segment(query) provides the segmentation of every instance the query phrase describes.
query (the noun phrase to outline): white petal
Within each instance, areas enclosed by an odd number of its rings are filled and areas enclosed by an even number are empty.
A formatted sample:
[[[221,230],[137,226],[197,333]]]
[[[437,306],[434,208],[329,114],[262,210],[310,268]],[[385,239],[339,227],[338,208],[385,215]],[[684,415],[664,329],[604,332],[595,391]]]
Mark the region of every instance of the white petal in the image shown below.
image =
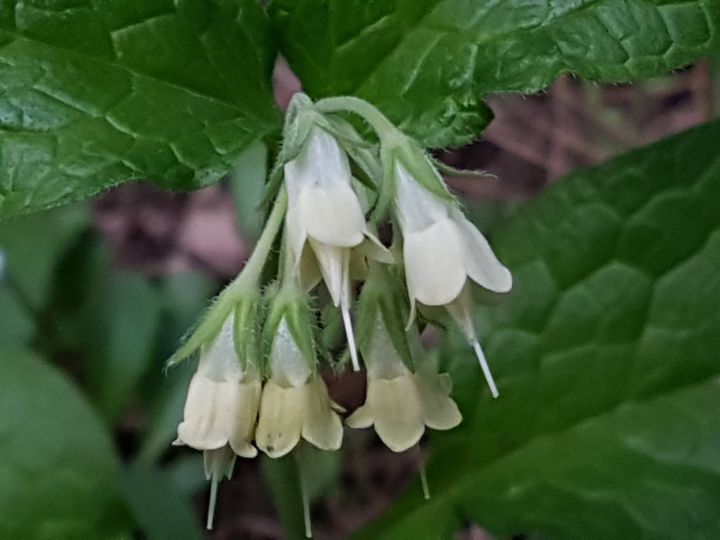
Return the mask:
[[[334,410],[325,384],[320,376],[316,375],[306,386],[304,390],[304,400],[302,438],[321,449],[326,450],[338,450],[342,444],[343,431],[341,420]]]
[[[363,234],[366,228],[364,216],[357,196],[349,185],[338,185],[328,189],[318,188],[306,188],[301,191],[298,198],[298,209],[302,226],[310,237],[318,241],[332,246],[345,247],[352,247],[358,245],[363,239]]]
[[[322,278],[322,276],[317,259],[312,249],[307,245],[305,245],[300,258],[299,270],[300,276],[300,284],[302,289],[306,291],[310,291],[319,283]]]
[[[393,264],[395,261],[392,254],[380,241],[377,237],[368,230],[364,233],[367,238],[356,248],[358,250],[368,258],[386,264]]]
[[[453,217],[458,225],[465,239],[466,244],[465,257],[465,265],[468,275],[479,285],[489,290],[499,293],[507,293],[512,287],[512,276],[508,269],[498,260],[488,242],[473,224],[463,216],[459,210],[454,210]]]
[[[310,245],[316,257],[318,263],[325,283],[332,298],[334,306],[339,306],[342,302],[348,303],[350,299],[349,280],[349,268],[350,248],[340,248],[324,244],[311,239]]]
[[[411,376],[402,376],[391,379],[369,379],[367,401],[373,405],[375,429],[379,437],[392,451],[401,452],[417,444],[426,429],[422,419],[423,414],[422,405],[413,380]]]
[[[197,373],[215,382],[240,382],[243,377],[242,368],[235,349],[234,338],[234,312],[232,312],[226,319],[218,335],[212,343],[208,346],[203,348],[201,352]]]
[[[343,184],[350,185],[352,180],[349,164],[345,153],[333,137],[318,127],[312,132],[305,145],[296,158],[286,163],[284,167],[285,182],[288,188],[289,202],[292,206],[299,191],[309,187],[327,188]]]
[[[396,206],[403,234],[407,234],[428,228],[435,222],[445,219],[449,216],[449,204],[433,194],[416,181],[404,167],[398,162],[395,167],[396,175]]]
[[[465,243],[455,223],[449,219],[443,219],[420,231],[404,235],[404,257],[406,278],[409,294],[422,303],[431,306],[444,305],[450,302],[458,296],[467,278],[464,261]]]
[[[410,372],[402,360],[396,349],[382,316],[379,311],[376,315],[369,344],[367,348],[364,360],[367,370],[369,379],[392,379],[401,376],[405,376],[410,374]]]
[[[358,429],[367,428],[373,425],[374,421],[374,410],[370,404],[367,401],[365,404],[354,411],[350,416],[346,418],[346,424],[352,428]]]
[[[289,387],[299,387],[303,386],[313,372],[292,335],[286,320],[283,318],[278,326],[273,341],[270,354],[270,365],[271,377],[276,383]]]
[[[178,437],[175,444],[185,444],[199,450],[212,450],[224,446],[230,439],[232,418],[231,411],[241,384],[232,382],[228,383],[221,383],[213,381],[197,373],[193,377],[190,384],[184,410],[184,418],[178,427]]]
[[[300,264],[307,237],[307,232],[301,220],[301,214],[297,206],[289,205],[285,220],[285,228],[287,236],[287,245],[289,246],[291,254],[293,258],[293,262],[296,267]]]
[[[252,445],[253,439],[261,396],[261,382],[257,380],[253,382],[241,385],[241,391],[234,406],[234,417],[230,427],[232,431],[230,436],[229,443],[235,453],[240,456],[248,458],[254,458],[257,454],[257,450]]]
[[[304,388],[285,388],[276,384],[270,379],[263,388],[255,440],[258,447],[268,455],[273,458],[281,457],[291,451],[299,441],[302,428],[302,418],[304,399]]]
[[[455,402],[448,395],[449,386],[448,381],[449,377],[445,374],[419,372],[413,376],[420,395],[422,399],[423,411],[423,421],[428,427],[438,430],[446,430],[457,426],[462,421],[462,417]]]

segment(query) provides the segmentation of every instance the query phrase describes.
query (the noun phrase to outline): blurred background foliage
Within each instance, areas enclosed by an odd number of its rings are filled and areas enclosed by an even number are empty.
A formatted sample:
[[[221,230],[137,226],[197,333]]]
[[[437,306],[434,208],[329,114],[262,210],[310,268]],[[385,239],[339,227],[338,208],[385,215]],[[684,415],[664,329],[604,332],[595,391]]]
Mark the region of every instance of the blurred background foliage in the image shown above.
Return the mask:
[[[506,304],[488,310],[482,326],[504,395],[491,403],[458,335],[443,343],[440,356],[453,375],[465,422],[457,431],[435,435],[422,453],[393,454],[379,444],[372,433],[348,431],[342,453],[311,455],[317,537],[342,537],[376,517],[416,477],[418,462],[430,456],[429,472],[433,499],[427,504],[414,484],[396,510],[367,533],[368,537],[482,537],[484,527],[506,535],[539,530],[549,537],[599,537],[621,529],[627,537],[682,537],[687,530],[709,539],[718,522],[700,523],[720,505],[717,479],[720,426],[717,414],[717,336],[720,330],[716,305],[718,252],[709,239],[719,212],[720,159],[716,151],[720,128],[716,125],[557,182],[531,206],[517,204],[544,190],[556,175],[591,161],[568,146],[562,167],[554,160],[559,151],[533,154],[527,148],[580,143],[595,149],[593,162],[701,121],[718,95],[700,96],[703,77],[717,81],[709,62],[661,80],[631,87],[592,88],[567,78],[539,97],[499,99],[498,116],[486,140],[440,156],[453,165],[488,168],[498,180],[449,179],[481,227],[492,234],[499,253],[516,275],[516,290]],[[77,204],[19,218],[0,226],[4,271],[0,291],[0,341],[2,348],[0,504],[3,534],[19,538],[104,537],[199,538],[206,491],[200,454],[171,447],[193,367],[190,362],[165,373],[163,363],[215,293],[242,263],[263,219],[256,207],[269,156],[264,144],[248,148],[225,183],[190,194],[169,194],[139,183],[106,194],[91,205]],[[235,479],[223,484],[216,538],[300,537],[302,525],[295,460],[239,461]],[[330,379],[332,395],[349,408],[362,402],[363,381],[357,376]],[[554,140],[554,124],[537,121],[539,116],[568,106],[579,138]],[[662,304],[663,292],[650,284],[658,307],[647,306],[649,289],[641,274],[675,269],[674,294]],[[597,141],[599,130],[579,126],[608,120],[616,129],[638,137],[606,146]],[[642,346],[638,332],[648,312],[671,326]],[[629,268],[606,266],[615,249],[638,258]],[[297,84],[282,65],[276,71],[278,93]],[[652,463],[619,445],[624,439],[646,454],[663,451]],[[634,107],[640,93],[646,115],[627,115],[621,107]],[[706,329],[700,337],[683,339],[695,326]],[[687,250],[689,268],[674,269]],[[618,245],[619,226],[632,229]],[[651,512],[676,508],[661,520]],[[705,454],[704,465],[689,463]],[[43,528],[37,530],[38,507]]]
[[[718,117],[720,113],[720,55],[678,72],[634,85],[601,85],[564,75],[544,92],[525,97],[502,95],[487,98],[495,117],[480,140],[436,155],[455,167],[488,169],[498,180],[447,179],[516,276],[516,289],[505,304],[477,313],[502,392],[500,401],[491,402],[459,336],[440,341],[432,331],[425,337],[452,375],[465,423],[452,433],[433,434],[418,453],[392,454],[369,431],[347,431],[341,453],[322,453],[306,449],[316,537],[418,538],[522,538],[716,538],[720,536],[719,310],[720,125],[716,122],[596,168],[585,168]],[[273,147],[250,141],[271,130],[276,120],[263,82],[239,96],[224,86],[185,80],[165,65],[149,65],[128,39],[128,62],[168,77],[176,93],[154,96],[180,129],[194,129],[194,120],[181,105],[187,95],[219,125],[213,137],[227,128],[237,143],[212,139],[230,153],[214,156],[200,176],[166,156],[148,165],[140,151],[131,165],[156,176],[178,168],[182,182],[203,186],[235,164],[223,183],[190,193],[170,193],[146,183],[128,183],[93,200],[20,217],[0,225],[0,536],[4,538],[200,538],[207,491],[199,453],[171,446],[194,365],[187,363],[166,373],[163,363],[214,295],[242,266],[263,221],[257,206]],[[215,538],[295,538],[302,532],[297,470],[292,459],[238,460],[234,479],[222,487]],[[394,111],[416,129],[437,112],[427,85],[451,83],[462,110],[426,142],[466,142],[490,117],[465,83],[430,69],[433,81],[420,78],[412,93],[425,96]],[[236,48],[256,46],[261,53],[248,69],[267,72],[275,53],[262,32],[266,20],[251,8],[237,31],[221,16],[202,20],[211,34],[230,35]],[[362,376],[328,376],[333,398],[351,410],[363,401]],[[221,99],[262,103],[255,132],[240,129],[252,106],[236,109],[228,127],[224,109],[195,95],[199,90]],[[313,82],[317,95],[339,91],[331,85],[354,82],[355,63],[335,64]],[[282,108],[300,85],[282,59],[275,67],[275,100]],[[361,89],[371,98],[394,100],[380,83],[395,74],[393,63]],[[116,117],[140,124],[151,152],[159,128],[127,108]],[[312,75],[314,50],[287,49],[295,68]],[[416,478],[419,463],[427,461],[433,499],[423,502]],[[378,43],[375,34],[347,49],[350,56]],[[357,20],[371,19],[384,6],[362,4]],[[281,26],[293,4],[282,1],[272,14]],[[537,90],[558,73],[549,68],[528,90]],[[36,164],[43,177],[59,184],[75,176],[52,178],[52,169]],[[41,205],[56,197],[31,186]],[[299,12],[316,9],[316,0],[297,3]],[[26,147],[15,127],[5,138]],[[192,9],[178,16],[184,25],[194,22]],[[0,97],[13,90],[3,72]],[[29,93],[26,111],[42,111]],[[390,18],[388,29],[393,36],[403,25]],[[220,43],[210,48],[229,65]],[[68,82],[80,68],[66,63]],[[165,40],[178,40],[170,26]],[[659,71],[650,62],[637,69]],[[520,71],[508,73],[510,87]]]

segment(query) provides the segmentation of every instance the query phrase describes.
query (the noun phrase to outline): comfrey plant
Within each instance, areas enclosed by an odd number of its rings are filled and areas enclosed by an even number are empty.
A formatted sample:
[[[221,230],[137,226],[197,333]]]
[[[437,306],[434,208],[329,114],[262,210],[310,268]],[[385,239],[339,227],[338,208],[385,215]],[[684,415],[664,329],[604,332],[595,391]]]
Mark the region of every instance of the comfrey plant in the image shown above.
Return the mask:
[[[176,442],[204,451],[206,476],[212,485],[207,524],[211,528],[218,482],[231,475],[235,457],[254,458],[260,450],[272,458],[283,457],[304,441],[322,450],[339,450],[343,440],[342,407],[333,402],[321,374],[320,360],[338,351],[324,351],[315,336],[323,297],[333,307],[345,330],[347,356],[354,370],[367,369],[367,394],[365,403],[345,420],[352,429],[372,427],[390,449],[398,453],[417,445],[426,429],[448,430],[461,423],[461,414],[451,396],[451,377],[439,373],[420,343],[420,331],[442,308],[459,327],[475,351],[494,398],[499,394],[476,334],[472,314],[472,289],[476,287],[503,294],[513,285],[509,271],[498,261],[484,237],[466,217],[429,156],[369,103],[352,97],[329,98],[313,104],[304,94],[296,94],[287,113],[283,144],[269,181],[267,201],[273,207],[255,250],[240,275],[223,291],[169,363],[174,365],[198,353],[198,368],[191,382]],[[342,115],[349,112],[361,116],[374,131],[372,141],[362,137]],[[393,236],[386,247],[374,232],[390,222]],[[279,257],[271,257],[274,246],[279,246]]]

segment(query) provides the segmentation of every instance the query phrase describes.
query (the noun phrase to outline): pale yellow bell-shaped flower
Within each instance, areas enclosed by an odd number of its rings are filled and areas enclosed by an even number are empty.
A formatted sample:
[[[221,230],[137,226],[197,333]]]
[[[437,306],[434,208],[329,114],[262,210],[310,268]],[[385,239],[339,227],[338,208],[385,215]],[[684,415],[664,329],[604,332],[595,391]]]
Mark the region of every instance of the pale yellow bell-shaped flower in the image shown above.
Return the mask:
[[[228,445],[236,454],[244,457],[251,458],[257,456],[257,450],[251,445],[261,394],[261,380],[253,359],[248,359],[244,372],[237,356],[233,337],[234,315],[230,314],[224,323],[218,335],[212,343],[201,351],[198,369],[192,378],[185,405],[183,421],[179,424],[176,445],[187,445],[199,450],[216,450]]]
[[[306,259],[303,252],[308,243],[335,306],[341,310],[354,370],[359,370],[359,366],[350,317],[351,292],[350,271],[351,249],[360,248],[388,262],[392,261],[390,254],[370,232],[366,223],[361,203],[352,186],[352,176],[347,156],[334,137],[319,127],[315,127],[298,156],[286,163],[284,167],[285,184],[288,195],[288,209],[286,219],[286,228],[289,247],[298,266]],[[367,247],[367,239],[375,245],[373,250]],[[303,265],[303,269],[312,268],[313,264]],[[305,276],[304,281],[315,281]]]
[[[447,374],[438,374],[427,361],[414,373],[407,368],[398,354],[380,315],[378,316],[368,350],[364,351],[367,368],[367,394],[365,404],[356,410],[346,421],[349,426],[355,428],[366,428],[374,425],[375,430],[383,442],[393,451],[401,452],[417,444],[427,427],[439,430],[451,429],[461,423],[462,417],[454,401],[449,396],[451,389],[451,380]]]
[[[486,239],[452,202],[441,198],[423,187],[398,161],[395,165],[396,191],[396,209],[403,236],[403,254],[406,282],[413,314],[416,302],[430,306],[445,306],[458,323],[475,352],[493,396],[497,398],[498,392],[475,332],[471,314],[469,285],[471,281],[488,290],[499,293],[507,293],[512,287],[512,277],[510,272],[496,257]]]
[[[257,446],[269,456],[273,458],[281,457],[291,451],[298,443],[301,437],[322,450],[336,450],[340,448],[343,434],[342,423],[336,411],[343,410],[330,399],[325,383],[314,367],[309,365],[295,341],[284,318],[279,325],[274,338],[270,355],[270,377],[263,389],[255,440]]]

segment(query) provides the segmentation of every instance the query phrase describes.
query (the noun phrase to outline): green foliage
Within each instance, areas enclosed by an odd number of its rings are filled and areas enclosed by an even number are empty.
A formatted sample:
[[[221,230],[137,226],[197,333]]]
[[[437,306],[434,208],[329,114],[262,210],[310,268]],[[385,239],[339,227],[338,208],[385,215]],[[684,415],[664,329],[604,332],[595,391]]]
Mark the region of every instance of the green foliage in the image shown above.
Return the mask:
[[[88,388],[98,408],[111,423],[117,420],[132,399],[142,378],[152,366],[159,371],[161,363],[154,357],[155,338],[160,322],[160,296],[147,278],[131,273],[118,273],[105,282],[94,294],[86,295],[92,300],[82,323],[86,333],[81,346],[85,351],[85,371],[88,382]]]
[[[604,166],[574,173],[522,208],[497,234],[494,246],[513,272],[516,286],[506,302],[483,313],[487,355],[493,365],[502,396],[495,402],[487,397],[479,370],[460,339],[446,351],[464,421],[459,429],[433,438],[429,477],[433,498],[424,503],[418,487],[401,501],[389,515],[364,535],[369,538],[448,538],[466,523],[475,522],[498,534],[536,533],[549,538],[717,538],[720,533],[720,418],[718,414],[720,361],[720,278],[720,161],[716,141],[720,140],[720,123],[716,122],[621,157]]]
[[[136,521],[145,533],[148,540],[198,540],[204,537],[195,518],[191,501],[177,489],[170,473],[161,469],[142,466],[137,464],[128,467],[123,476],[123,483],[129,507]],[[197,468],[194,472],[200,477],[201,468]]]
[[[0,379],[2,383],[0,400],[0,537],[48,539],[71,538],[117,538],[127,534],[128,521],[121,501],[118,480],[118,463],[110,436],[99,419],[74,386],[58,371],[31,354],[4,349],[0,354]]]
[[[232,192],[246,236],[258,235],[262,218],[257,206],[280,125],[270,83],[277,50],[275,38],[312,98],[350,93],[369,100],[425,146],[454,146],[476,138],[493,117],[483,100],[494,92],[539,92],[567,71],[592,81],[620,82],[649,78],[686,65],[720,45],[720,0],[508,0],[503,2],[447,0],[274,0],[267,18],[258,0],[168,0],[69,2],[65,0],[0,0],[0,220],[64,204],[126,181],[148,179],[175,190],[203,187],[232,171]],[[433,499],[425,503],[418,488],[366,534],[371,538],[448,538],[470,521],[501,535],[520,533],[556,538],[720,538],[720,417],[717,413],[720,337],[720,235],[720,124],[714,123],[563,180],[497,229],[497,252],[515,274],[516,286],[506,303],[481,313],[486,349],[503,393],[497,402],[484,397],[482,377],[462,339],[446,344],[444,352],[465,419],[460,428],[434,438],[429,473]],[[218,285],[196,273],[151,281],[138,273],[113,271],[110,256],[91,232],[89,209],[75,205],[0,224],[0,250],[7,265],[0,279],[0,538],[126,538],[141,531],[146,538],[199,538],[189,499],[203,481],[200,457],[179,458],[169,451],[194,367],[190,362],[164,375],[160,367]],[[263,460],[263,472],[289,536],[303,534],[296,462]],[[308,452],[306,487],[314,499],[337,481],[340,454]],[[121,435],[128,466],[122,471],[107,427]],[[75,374],[71,383],[52,364]]]
[[[365,98],[385,112],[394,122],[429,146],[456,146],[475,138],[492,117],[482,101],[486,94],[498,92],[535,92],[547,86],[561,73],[572,72],[591,80],[617,82],[648,78],[688,64],[719,43],[720,0],[669,2],[665,0],[584,0],[557,2],[546,0],[519,0],[462,2],[455,0],[398,0],[391,2],[369,2],[365,0],[274,0],[271,14],[281,33],[281,49],[312,97],[346,94]]]
[[[265,15],[255,0],[145,0],[141,2],[100,1],[88,4],[69,3],[61,0],[3,1],[0,5],[0,218],[62,204],[91,195],[126,180],[150,178],[164,186],[183,189],[199,187],[221,179],[248,145],[275,128],[279,120],[272,104],[270,83],[275,47]]]

